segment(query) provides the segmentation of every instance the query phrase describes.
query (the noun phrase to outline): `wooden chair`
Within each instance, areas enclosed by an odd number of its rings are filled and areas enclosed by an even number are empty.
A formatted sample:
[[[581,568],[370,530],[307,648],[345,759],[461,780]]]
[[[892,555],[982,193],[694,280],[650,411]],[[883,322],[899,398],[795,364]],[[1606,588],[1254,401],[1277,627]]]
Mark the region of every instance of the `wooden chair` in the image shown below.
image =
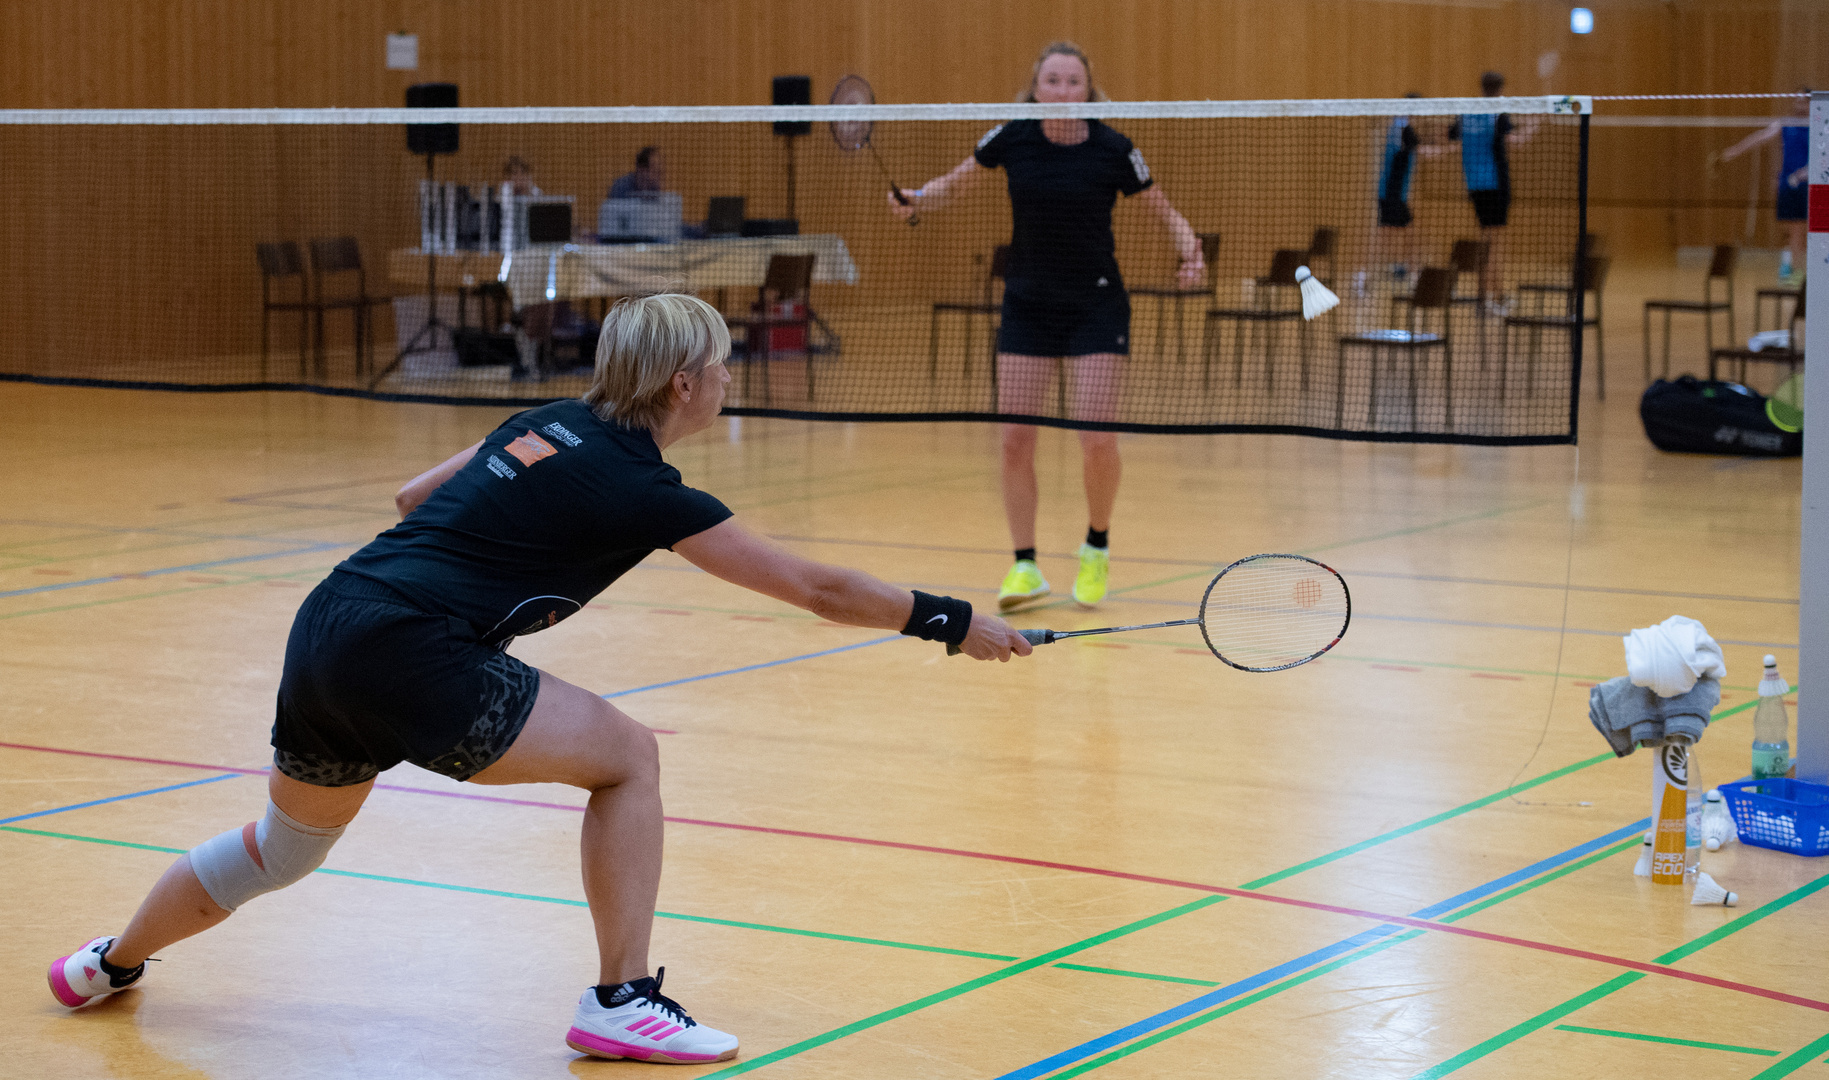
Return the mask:
[[[1134,287],[1129,290],[1132,297],[1146,297],[1155,299],[1155,349],[1158,356],[1163,356],[1166,321],[1164,313],[1167,301],[1173,300],[1178,362],[1185,360],[1184,304],[1187,300],[1197,298],[1212,298],[1213,286],[1184,287],[1176,284],[1167,286],[1150,286]],[[1209,282],[1214,279],[1221,238],[1218,233],[1197,233]]]
[[[744,322],[744,390],[747,404],[752,369],[759,363],[762,369],[764,403],[771,401],[770,364],[774,355],[774,339],[776,329],[798,328],[803,345],[800,351],[807,359],[807,387],[809,401],[814,394],[814,366],[811,359],[812,318],[809,305],[811,284],[816,255],[807,254],[774,254],[769,257],[763,283],[758,290],[756,302]],[[782,303],[795,303],[799,313],[789,318],[775,314],[774,306]]]
[[[1269,273],[1257,279],[1253,307],[1211,308],[1206,313],[1202,339],[1203,389],[1209,387],[1217,323],[1234,323],[1235,386],[1241,385],[1245,338],[1256,336],[1256,329],[1263,326],[1266,352],[1271,342],[1270,329],[1277,323],[1292,322],[1296,325],[1301,359],[1301,385],[1305,390],[1308,384],[1309,359],[1306,323],[1302,316],[1299,287],[1294,276],[1297,269],[1306,263],[1309,254],[1306,250],[1284,249],[1274,252]],[[1286,299],[1293,301],[1293,306],[1281,306]]]
[[[295,241],[256,244],[257,261],[261,272],[262,318],[261,345],[261,377],[264,382],[268,377],[271,317],[274,311],[299,313],[299,376],[300,380],[307,378],[307,340],[311,322],[310,315],[315,309],[311,301],[302,253]],[[289,280],[294,281],[299,299],[292,301],[275,299],[276,286],[282,286]]]
[[[1577,290],[1592,294],[1592,302],[1584,301],[1580,329],[1595,328],[1596,356],[1595,369],[1599,399],[1605,400],[1605,369],[1602,295],[1611,260],[1605,257],[1590,255],[1583,260],[1580,274],[1563,283],[1528,283],[1520,286],[1520,296],[1530,296],[1534,302],[1532,311],[1505,317],[1501,348],[1502,381],[1504,377],[1503,368],[1509,363],[1511,331],[1516,328],[1530,329],[1528,384],[1534,387],[1534,374],[1543,328],[1570,329],[1576,326],[1574,298]],[[1545,307],[1545,302],[1560,296],[1564,306],[1559,314]]]
[[[1788,342],[1782,346],[1769,346],[1757,351],[1744,347],[1726,347],[1711,350],[1708,373],[1708,379],[1715,380],[1718,364],[1738,362],[1739,368],[1737,382],[1745,383],[1747,365],[1751,362],[1776,363],[1786,364],[1792,373],[1804,364],[1803,331],[1801,324],[1805,318],[1805,290],[1799,287],[1788,327]]]
[[[1379,364],[1386,350],[1394,351],[1408,358],[1410,420],[1413,430],[1418,424],[1417,357],[1431,349],[1440,348],[1443,354],[1445,427],[1451,433],[1454,426],[1454,406],[1452,354],[1452,317],[1456,272],[1453,268],[1427,267],[1420,272],[1415,290],[1408,298],[1405,327],[1343,336],[1338,339],[1336,371],[1336,428],[1344,427],[1345,359],[1348,348],[1365,347],[1371,350],[1371,359],[1366,420],[1368,427],[1375,427]],[[1418,329],[1418,314],[1427,311],[1440,311],[1440,333]]]
[[[1667,378],[1670,372],[1671,317],[1675,313],[1700,314],[1704,317],[1706,351],[1713,355],[1714,312],[1726,311],[1727,335],[1730,342],[1736,339],[1734,324],[1734,278],[1737,250],[1734,246],[1723,244],[1715,247],[1704,283],[1704,296],[1701,300],[1679,299],[1655,299],[1645,301],[1643,313],[1643,335],[1645,382],[1651,382],[1651,319],[1653,311],[1661,311],[1663,315],[1663,354],[1662,375]],[[1724,297],[1718,301],[1714,296],[1715,282],[1724,281]]]
[[[370,306],[391,303],[392,296],[369,294],[359,244],[353,236],[331,237],[310,240],[313,315],[316,339],[315,358],[318,378],[326,377],[324,313],[331,310],[351,311],[354,340],[356,374],[362,374],[371,366],[372,336],[369,314]],[[326,278],[336,280],[337,294],[331,296],[326,287]],[[353,293],[347,286],[353,274]]]
[[[932,305],[930,321],[930,383],[937,382],[938,350],[938,336],[942,314],[958,314],[964,317],[964,378],[970,380],[972,368],[973,321],[976,316],[985,315],[990,331],[988,364],[994,363],[998,318],[1000,311],[999,285],[1006,279],[1010,245],[998,245],[993,249],[988,269],[982,280],[980,297],[974,301],[936,302]]]

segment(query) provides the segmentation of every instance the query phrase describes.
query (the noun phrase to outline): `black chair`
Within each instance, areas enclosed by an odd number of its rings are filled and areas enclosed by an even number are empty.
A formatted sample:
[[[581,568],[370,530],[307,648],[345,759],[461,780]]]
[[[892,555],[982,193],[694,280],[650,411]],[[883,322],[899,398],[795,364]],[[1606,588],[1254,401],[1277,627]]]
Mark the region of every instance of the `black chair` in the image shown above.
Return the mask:
[[[1255,306],[1236,308],[1211,308],[1206,312],[1202,343],[1203,389],[1210,386],[1210,374],[1216,340],[1215,325],[1228,322],[1234,323],[1235,386],[1241,385],[1245,340],[1248,336],[1255,337],[1257,328],[1263,326],[1266,351],[1271,343],[1270,332],[1275,323],[1292,322],[1296,325],[1301,364],[1301,387],[1306,390],[1309,379],[1309,355],[1306,323],[1303,319],[1299,287],[1295,280],[1295,271],[1307,263],[1307,250],[1283,249],[1274,252],[1269,273],[1258,279],[1253,298]],[[1293,306],[1278,306],[1287,299],[1293,300]]]
[[[1185,360],[1184,304],[1188,299],[1212,297],[1212,286],[1184,287],[1177,284],[1166,286],[1150,286],[1134,287],[1129,290],[1131,296],[1153,298],[1155,302],[1155,349],[1157,357],[1163,355],[1166,323],[1165,306],[1170,300],[1174,300],[1174,316],[1177,348],[1176,357],[1178,362]],[[1215,233],[1198,233],[1198,237],[1209,282],[1213,280],[1220,244],[1220,235]]]
[[[1653,311],[1661,311],[1663,315],[1663,354],[1662,375],[1667,378],[1670,372],[1671,317],[1675,313],[1700,314],[1704,317],[1706,350],[1711,356],[1714,349],[1714,312],[1726,311],[1727,335],[1730,342],[1736,339],[1734,324],[1734,276],[1737,254],[1735,246],[1723,244],[1715,247],[1704,283],[1704,297],[1700,300],[1678,299],[1655,299],[1645,301],[1643,313],[1643,335],[1645,382],[1651,382],[1651,318]],[[1725,283],[1724,298],[1717,301],[1713,295],[1717,279]]]
[[[930,360],[930,384],[937,381],[940,321],[943,314],[958,314],[964,317],[964,378],[970,379],[972,368],[973,323],[976,316],[985,315],[990,332],[988,365],[994,362],[997,329],[1000,306],[998,291],[999,284],[1006,279],[1010,245],[998,245],[993,250],[987,271],[981,282],[980,296],[977,300],[952,302],[944,301],[933,303],[930,318],[929,356]]]
[[[1608,258],[1590,255],[1583,260],[1581,274],[1566,283],[1529,283],[1520,286],[1520,295],[1533,298],[1533,311],[1505,317],[1501,348],[1501,368],[1509,364],[1511,331],[1517,328],[1530,330],[1528,385],[1534,388],[1535,364],[1540,351],[1541,333],[1544,329],[1571,329],[1575,327],[1574,297],[1577,289],[1592,293],[1592,302],[1584,301],[1580,329],[1594,328],[1596,344],[1595,368],[1599,399],[1604,400],[1605,384],[1604,334],[1601,299],[1610,263]],[[1560,312],[1547,308],[1544,303],[1559,296],[1564,306]]]
[[[1708,373],[1710,381],[1716,378],[1718,364],[1738,362],[1739,368],[1737,382],[1745,383],[1747,365],[1751,362],[1786,364],[1792,373],[1805,362],[1801,324],[1805,318],[1805,290],[1799,287],[1789,323],[1787,343],[1782,346],[1773,345],[1756,351],[1746,347],[1725,347],[1711,350]]]
[[[813,318],[809,307],[811,283],[816,255],[806,254],[771,254],[752,312],[742,321],[745,404],[749,403],[751,372],[758,363],[762,369],[764,403],[771,401],[770,364],[774,357],[776,330],[796,330],[802,346],[794,351],[806,357],[808,400],[814,395],[814,367],[811,356]],[[778,305],[791,305],[792,315],[779,314]]]
[[[1451,432],[1454,426],[1452,327],[1453,296],[1456,271],[1450,268],[1426,267],[1420,273],[1416,287],[1407,302],[1407,314],[1404,327],[1366,333],[1340,336],[1337,343],[1335,428],[1343,428],[1346,385],[1345,360],[1348,348],[1365,347],[1371,351],[1366,421],[1369,428],[1376,425],[1379,363],[1387,350],[1402,354],[1408,361],[1410,416],[1412,429],[1418,425],[1417,357],[1431,349],[1440,348],[1443,354],[1445,427]],[[1440,333],[1418,329],[1418,313],[1438,310],[1440,314]]]
[[[270,325],[273,312],[299,312],[299,378],[307,378],[307,340],[311,323],[310,314],[316,308],[311,302],[302,253],[295,241],[256,244],[257,261],[261,271],[262,282],[261,379],[267,380],[270,351]],[[276,285],[281,286],[288,280],[295,281],[298,297],[297,301],[275,300]]]
[[[372,306],[390,303],[392,296],[369,294],[359,245],[354,237],[315,238],[310,241],[312,296],[316,342],[315,357],[318,378],[326,377],[324,313],[331,310],[349,310],[352,315],[356,374],[363,374],[370,365],[372,338],[369,310]],[[337,295],[332,296],[326,290],[326,278],[338,279]],[[348,289],[349,275],[353,275],[353,292]]]
[[[1802,288],[1760,288],[1755,290],[1755,301],[1753,331],[1758,333],[1766,329],[1784,329],[1789,322],[1784,309],[1787,302],[1794,304],[1802,300]],[[1769,301],[1773,308],[1773,317],[1770,323],[1765,322],[1763,318],[1764,307]]]
[[[1331,227],[1318,226],[1312,235],[1307,264],[1314,276],[1325,284],[1333,279],[1334,272],[1334,261],[1338,240],[1337,231]],[[1321,264],[1325,260],[1325,269]]]

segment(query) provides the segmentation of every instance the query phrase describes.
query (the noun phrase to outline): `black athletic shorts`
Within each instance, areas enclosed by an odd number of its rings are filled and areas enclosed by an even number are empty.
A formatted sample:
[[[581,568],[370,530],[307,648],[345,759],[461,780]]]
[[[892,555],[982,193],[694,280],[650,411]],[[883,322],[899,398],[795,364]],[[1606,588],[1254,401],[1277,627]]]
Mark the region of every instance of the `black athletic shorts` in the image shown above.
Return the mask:
[[[1040,357],[1069,357],[1103,353],[1129,355],[1130,302],[1124,289],[1116,284],[1094,292],[1055,296],[1005,289],[997,342],[999,352]]]
[[[1413,222],[1413,214],[1404,199],[1383,199],[1378,201],[1378,225],[1390,227],[1407,227]]]
[[[539,672],[518,660],[480,642],[468,622],[421,611],[387,585],[353,574],[334,570],[306,599],[296,616],[288,641],[271,742],[279,772],[305,783],[333,788],[361,783],[403,761],[465,781],[501,757],[519,734],[538,696]]]
[[[1776,218],[1780,221],[1805,221],[1808,216],[1808,195],[1809,185],[1805,184],[1791,186],[1781,181],[1777,192],[1776,207]]]
[[[1501,227],[1507,224],[1511,192],[1505,189],[1469,191],[1469,193],[1480,227]]]

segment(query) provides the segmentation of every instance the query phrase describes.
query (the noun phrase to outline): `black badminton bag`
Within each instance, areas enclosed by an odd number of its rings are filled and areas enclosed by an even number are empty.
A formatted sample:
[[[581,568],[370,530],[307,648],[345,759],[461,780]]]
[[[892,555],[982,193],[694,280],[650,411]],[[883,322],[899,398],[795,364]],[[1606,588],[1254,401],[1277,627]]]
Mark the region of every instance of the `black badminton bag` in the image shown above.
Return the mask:
[[[1640,404],[1640,417],[1649,440],[1662,451],[1769,457],[1799,456],[1802,449],[1802,433],[1786,432],[1774,425],[1767,416],[1765,397],[1741,385],[1732,382],[1700,380],[1686,374],[1673,381],[1657,380],[1644,392]]]

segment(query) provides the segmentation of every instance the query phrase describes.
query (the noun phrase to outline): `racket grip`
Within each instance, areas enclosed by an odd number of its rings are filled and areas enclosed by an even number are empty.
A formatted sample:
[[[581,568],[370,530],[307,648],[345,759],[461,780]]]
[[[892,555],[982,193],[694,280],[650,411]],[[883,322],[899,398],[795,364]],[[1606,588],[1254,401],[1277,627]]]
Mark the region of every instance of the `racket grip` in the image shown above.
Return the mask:
[[[1032,645],[1041,645],[1051,643],[1056,640],[1053,630],[1038,628],[1030,628],[1017,631]],[[955,656],[961,654],[963,650],[957,645],[949,643],[946,647],[947,656]]]

